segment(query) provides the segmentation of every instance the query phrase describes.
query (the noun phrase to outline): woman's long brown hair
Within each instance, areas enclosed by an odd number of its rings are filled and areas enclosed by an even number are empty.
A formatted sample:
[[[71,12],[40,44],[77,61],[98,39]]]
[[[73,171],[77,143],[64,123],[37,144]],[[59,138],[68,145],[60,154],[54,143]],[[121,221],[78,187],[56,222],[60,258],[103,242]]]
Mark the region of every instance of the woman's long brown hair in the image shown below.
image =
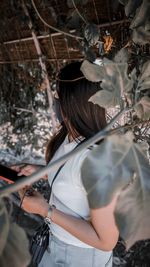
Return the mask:
[[[52,139],[48,144],[46,152],[46,161],[49,162],[57,150],[64,140],[67,134],[69,134],[75,139],[80,135],[86,139],[90,138],[105,127],[106,125],[105,109],[96,104],[89,101],[89,98],[101,89],[100,87],[100,83],[91,82],[86,79],[83,74],[80,70],[81,62],[74,62],[64,67],[61,71],[58,78],[57,85],[57,91],[64,120],[61,127],[59,131]]]

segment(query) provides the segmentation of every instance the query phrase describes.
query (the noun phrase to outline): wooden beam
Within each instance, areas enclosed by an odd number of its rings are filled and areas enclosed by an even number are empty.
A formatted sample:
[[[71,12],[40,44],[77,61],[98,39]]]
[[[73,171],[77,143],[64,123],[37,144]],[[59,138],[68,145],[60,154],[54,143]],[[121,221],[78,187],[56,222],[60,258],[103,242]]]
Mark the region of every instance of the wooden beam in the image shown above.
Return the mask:
[[[129,19],[125,19],[125,20],[114,21],[110,23],[111,22],[105,23],[98,25],[100,29],[101,28],[102,28],[114,26],[120,24],[128,23],[129,21]],[[31,37],[29,37],[18,39],[7,41],[2,43],[4,44],[4,45],[16,43],[28,41],[32,41],[33,39],[32,35]],[[63,34],[58,32],[56,33],[55,33],[44,35],[37,36],[37,39],[46,39],[52,37],[62,36]],[[68,32],[72,33],[74,33],[77,31],[75,30],[72,30]]]

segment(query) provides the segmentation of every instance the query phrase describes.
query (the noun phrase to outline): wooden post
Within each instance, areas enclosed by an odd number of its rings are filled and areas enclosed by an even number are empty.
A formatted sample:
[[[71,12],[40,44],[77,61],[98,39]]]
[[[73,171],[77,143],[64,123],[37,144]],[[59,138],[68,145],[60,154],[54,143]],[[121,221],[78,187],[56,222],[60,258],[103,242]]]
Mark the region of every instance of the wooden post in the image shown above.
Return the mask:
[[[35,33],[33,28],[33,24],[31,19],[27,8],[23,0],[22,3],[23,9],[26,15],[29,19],[29,21],[28,25],[31,30],[32,35],[36,50],[39,58],[39,62],[41,66],[42,71],[42,75],[45,83],[46,84],[48,100],[52,123],[53,133],[55,133],[57,129],[56,117],[54,112],[53,109],[53,97],[49,80],[46,65],[42,58],[42,52],[41,50],[39,41]]]

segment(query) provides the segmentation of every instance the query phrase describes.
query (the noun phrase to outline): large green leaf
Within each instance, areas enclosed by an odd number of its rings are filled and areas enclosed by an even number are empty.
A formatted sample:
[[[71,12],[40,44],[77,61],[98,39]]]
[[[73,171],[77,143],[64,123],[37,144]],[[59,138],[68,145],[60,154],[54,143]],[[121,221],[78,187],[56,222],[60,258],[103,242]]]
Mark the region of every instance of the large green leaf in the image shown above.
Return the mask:
[[[9,223],[7,211],[2,199],[0,199],[0,255],[1,255],[6,244],[9,230]]]
[[[9,216],[5,206],[2,199],[0,199],[0,267],[9,267],[7,266],[16,267],[26,267],[30,262],[30,257],[28,240],[24,231],[24,230],[14,223],[10,223],[11,218]]]
[[[139,102],[135,105],[134,109],[137,115],[140,119],[146,120],[150,119],[150,97],[146,96],[145,96],[141,98]]]
[[[142,0],[128,0],[128,1],[125,7],[125,13],[127,17],[128,17],[135,14],[136,9],[137,9],[142,2]]]
[[[2,267],[6,267],[10,266],[15,267],[27,267],[30,262],[31,256],[30,258],[29,247],[29,243],[27,239],[26,235],[23,229],[16,224],[14,223],[12,223],[9,230],[7,242],[2,254],[1,253],[0,260],[0,266]]]
[[[150,89],[150,61],[146,61],[140,68],[141,73],[140,74],[138,77],[137,83],[136,86],[136,91],[135,91],[137,95],[137,102],[134,107],[134,109],[137,115],[140,119],[146,120],[150,118],[150,98],[147,94]]]
[[[81,67],[81,70],[86,78],[91,81],[96,82],[102,81],[101,82],[101,88],[104,90],[101,90],[91,97],[89,100],[95,104],[99,104],[101,106],[105,108],[109,108],[118,105],[122,106],[123,101],[122,100],[121,96],[125,93],[129,92],[132,88],[133,84],[132,80],[128,77],[127,73],[127,69],[128,67],[127,63],[117,63],[112,61],[105,58],[103,61],[104,65],[102,66],[98,66],[87,61],[84,61]]]
[[[119,0],[120,3],[124,5],[126,5],[128,1],[129,0]]]
[[[141,73],[138,79],[138,90],[142,91],[140,90],[150,89],[150,60],[146,61],[143,65],[141,69]]]
[[[105,71],[104,76],[102,81],[101,86],[103,89],[111,92],[115,94],[115,92],[118,97],[120,91],[120,95],[126,92],[130,91],[133,85],[132,81],[130,80],[127,74],[127,71],[128,67],[127,63],[116,63],[112,61],[109,60],[108,62],[108,60],[104,62],[104,67]]]
[[[98,82],[102,81],[102,80],[104,76],[104,70],[103,66],[101,66],[88,62],[90,61],[84,60],[82,64],[80,70],[81,68],[82,73],[83,73],[87,80],[94,82]]]
[[[143,0],[141,6],[136,9],[136,13],[133,20],[132,21],[130,25],[130,28],[133,29],[139,27],[143,25],[145,25],[145,23],[148,17],[149,17],[150,9],[150,1],[148,0]]]
[[[107,108],[116,107],[114,106],[119,106],[121,104],[122,106],[122,102],[120,92],[119,90],[111,91],[104,90],[100,90],[89,99],[92,103],[97,104],[102,107]]]
[[[100,145],[91,152],[88,157],[84,160],[81,171],[83,184],[86,190],[90,208],[99,208],[108,205],[116,194],[120,194],[119,195],[115,211],[115,219],[121,235],[125,240],[128,247],[132,246],[136,241],[147,238],[150,238],[150,229],[149,225],[150,219],[150,210],[149,206],[150,200],[150,167],[146,157],[140,146],[134,143],[132,133],[128,133],[125,135],[114,135],[109,137]]]
[[[150,30],[147,30],[145,29],[146,25],[145,26],[141,26],[133,30],[132,35],[132,39],[134,43],[142,45],[149,43],[150,43]]]
[[[128,51],[128,49],[124,47],[123,48],[119,50],[116,54],[114,58],[114,62],[119,63],[127,63],[128,61],[129,56]]]

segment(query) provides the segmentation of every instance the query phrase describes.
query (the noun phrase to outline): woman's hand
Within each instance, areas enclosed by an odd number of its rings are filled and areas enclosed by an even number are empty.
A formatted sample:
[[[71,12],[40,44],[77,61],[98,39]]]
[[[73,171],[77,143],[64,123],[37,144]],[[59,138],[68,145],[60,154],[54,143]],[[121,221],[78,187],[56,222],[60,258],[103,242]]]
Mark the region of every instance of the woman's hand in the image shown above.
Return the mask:
[[[24,167],[20,168],[18,175],[19,176],[28,176],[32,174],[40,169],[40,166],[36,165],[27,165]]]
[[[42,167],[44,166],[34,165],[27,165],[23,167],[17,166],[13,166],[10,168],[18,172],[18,176],[27,176],[31,175],[35,172],[37,171]],[[47,175],[46,175],[40,178],[47,179]]]
[[[20,198],[23,199],[22,206],[22,208],[26,211],[30,213],[33,213],[38,214],[44,217],[47,216],[48,210],[49,205],[43,196],[38,192],[34,190],[31,196],[25,196],[26,188],[19,190],[19,192]]]

